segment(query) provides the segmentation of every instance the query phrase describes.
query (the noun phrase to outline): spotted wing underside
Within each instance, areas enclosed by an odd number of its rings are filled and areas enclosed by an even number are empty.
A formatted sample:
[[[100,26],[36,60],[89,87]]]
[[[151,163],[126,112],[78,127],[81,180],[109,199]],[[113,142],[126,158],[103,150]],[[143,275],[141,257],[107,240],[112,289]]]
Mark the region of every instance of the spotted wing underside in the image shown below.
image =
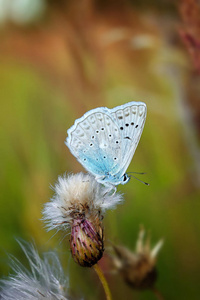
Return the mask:
[[[66,143],[72,153],[83,166],[87,170],[96,176],[103,176],[109,174],[113,175],[118,172],[121,162],[121,135],[120,130],[110,114],[109,109],[101,107],[103,108],[97,108],[90,111],[80,118],[76,120],[74,125],[68,130],[68,135]]]
[[[144,126],[146,118],[147,111],[146,104],[142,102],[132,102],[116,107],[110,110],[111,115],[117,124],[120,131],[121,139],[121,170],[120,168],[121,177],[125,173],[131,161],[136,149],[140,139]]]

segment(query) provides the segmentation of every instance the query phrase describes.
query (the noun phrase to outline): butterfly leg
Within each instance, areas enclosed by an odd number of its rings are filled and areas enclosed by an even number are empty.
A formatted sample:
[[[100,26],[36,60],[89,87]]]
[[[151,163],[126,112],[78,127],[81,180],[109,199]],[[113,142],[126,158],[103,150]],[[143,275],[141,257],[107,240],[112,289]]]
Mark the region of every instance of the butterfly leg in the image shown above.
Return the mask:
[[[98,175],[100,176],[95,176],[96,181],[102,184],[104,184],[104,182],[105,176],[100,175],[102,176]]]
[[[105,193],[105,194],[110,193],[110,195],[115,195],[115,194],[117,190],[116,186],[106,182],[104,182],[105,176],[96,176],[95,178],[97,181],[98,182],[102,184],[106,187],[107,187],[107,189]],[[114,191],[113,192],[113,193],[110,192]]]
[[[110,184],[106,184],[105,182],[104,186],[107,187],[106,191],[104,195],[109,194],[110,196],[114,196],[117,190],[117,187],[113,185]]]

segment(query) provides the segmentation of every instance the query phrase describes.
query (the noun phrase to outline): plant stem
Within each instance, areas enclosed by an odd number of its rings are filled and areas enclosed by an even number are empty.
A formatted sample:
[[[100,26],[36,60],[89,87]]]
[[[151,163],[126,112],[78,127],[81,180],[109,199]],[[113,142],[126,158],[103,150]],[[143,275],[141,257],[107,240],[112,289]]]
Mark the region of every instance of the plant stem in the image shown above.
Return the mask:
[[[160,291],[156,288],[154,288],[156,287],[152,288],[152,290],[154,294],[158,300],[165,300],[163,296]]]
[[[112,300],[112,298],[110,290],[106,279],[101,269],[98,264],[95,264],[93,267],[95,270],[102,284],[106,295],[106,299],[108,300]]]

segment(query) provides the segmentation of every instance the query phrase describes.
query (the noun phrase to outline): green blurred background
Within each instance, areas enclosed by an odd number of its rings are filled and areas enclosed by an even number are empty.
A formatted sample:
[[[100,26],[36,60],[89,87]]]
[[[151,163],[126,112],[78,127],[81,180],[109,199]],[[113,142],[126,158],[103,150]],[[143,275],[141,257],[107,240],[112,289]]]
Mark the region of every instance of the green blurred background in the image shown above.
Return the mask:
[[[11,253],[24,263],[25,259],[16,239],[34,240],[40,251],[56,248],[63,259],[63,263],[70,278],[70,288],[78,295],[83,295],[85,299],[104,299],[104,292],[93,270],[81,268],[72,261],[68,247],[68,238],[61,234],[46,233],[41,218],[41,209],[54,193],[49,187],[54,184],[58,176],[67,172],[76,172],[83,171],[82,167],[70,153],[64,143],[67,129],[86,111],[99,106],[114,107],[133,100],[146,102],[148,109],[147,119],[142,137],[128,171],[147,172],[141,179],[150,183],[149,187],[133,179],[127,185],[117,187],[125,195],[125,202],[114,210],[107,213],[104,219],[106,243],[109,247],[109,241],[124,245],[134,250],[140,224],[151,232],[153,245],[162,237],[165,242],[158,259],[158,268],[159,274],[157,286],[166,299],[199,299],[200,291],[200,234],[200,152],[200,74],[200,10],[198,2],[194,0],[174,1],[130,1],[126,0],[108,1],[81,0],[77,1],[13,0],[0,0],[0,97],[1,101],[0,120],[1,145],[0,200],[0,270],[1,276],[9,274],[9,270],[7,253]],[[137,292],[132,290],[116,275],[111,274],[106,253],[101,263],[109,282],[114,299],[156,299],[150,292]]]

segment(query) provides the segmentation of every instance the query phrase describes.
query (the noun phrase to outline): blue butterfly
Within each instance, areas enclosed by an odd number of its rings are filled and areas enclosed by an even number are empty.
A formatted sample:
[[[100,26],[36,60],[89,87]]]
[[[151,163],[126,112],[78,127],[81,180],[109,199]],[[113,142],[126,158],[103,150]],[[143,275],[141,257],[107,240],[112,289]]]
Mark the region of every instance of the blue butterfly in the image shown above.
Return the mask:
[[[65,142],[71,152],[84,167],[88,171],[93,174],[98,182],[112,188],[117,185],[127,183],[131,178],[125,173],[131,161],[134,154],[142,133],[146,118],[147,111],[146,104],[142,102],[130,102],[123,105],[110,109],[103,107],[93,109],[85,113],[81,118],[77,119],[72,127],[68,131],[68,136]]]

